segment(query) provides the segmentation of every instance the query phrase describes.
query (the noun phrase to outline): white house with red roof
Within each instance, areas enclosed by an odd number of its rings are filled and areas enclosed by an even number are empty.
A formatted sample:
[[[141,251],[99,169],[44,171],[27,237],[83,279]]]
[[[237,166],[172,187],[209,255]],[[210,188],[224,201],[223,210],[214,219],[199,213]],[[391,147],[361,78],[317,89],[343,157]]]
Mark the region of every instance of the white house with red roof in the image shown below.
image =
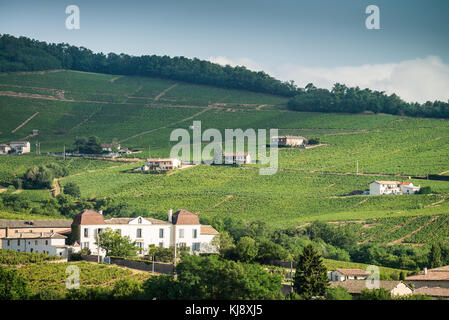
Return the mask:
[[[415,194],[420,190],[420,186],[414,186],[412,182],[388,181],[374,181],[370,183],[370,195],[383,195],[392,194],[396,195],[407,194]]]
[[[107,229],[118,230],[122,236],[126,236],[140,248],[142,254],[148,251],[150,245],[168,248],[175,245],[179,247],[185,246],[189,247],[191,252],[212,253],[216,252],[216,248],[212,244],[212,240],[218,233],[211,225],[201,225],[198,218],[198,215],[187,210],[179,210],[174,213],[170,209],[167,221],[157,219],[141,217],[131,218],[120,218],[104,219],[102,213],[91,210],[85,210],[84,212],[75,216],[72,226],[72,235],[81,246],[81,248],[89,248],[92,254],[106,255],[103,249],[98,252],[97,240],[98,233]]]

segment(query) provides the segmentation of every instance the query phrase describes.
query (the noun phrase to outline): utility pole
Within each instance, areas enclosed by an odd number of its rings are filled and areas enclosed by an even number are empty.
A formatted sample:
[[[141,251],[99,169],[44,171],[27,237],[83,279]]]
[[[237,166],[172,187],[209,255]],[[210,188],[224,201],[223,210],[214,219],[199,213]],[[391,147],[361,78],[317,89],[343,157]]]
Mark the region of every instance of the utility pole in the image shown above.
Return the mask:
[[[175,280],[177,277],[176,272],[175,268],[176,269],[177,252],[176,235],[176,225],[174,228],[174,266],[173,273],[174,271],[174,276]]]
[[[100,256],[99,251],[100,253],[100,248],[99,233],[97,228],[97,263],[100,263]]]

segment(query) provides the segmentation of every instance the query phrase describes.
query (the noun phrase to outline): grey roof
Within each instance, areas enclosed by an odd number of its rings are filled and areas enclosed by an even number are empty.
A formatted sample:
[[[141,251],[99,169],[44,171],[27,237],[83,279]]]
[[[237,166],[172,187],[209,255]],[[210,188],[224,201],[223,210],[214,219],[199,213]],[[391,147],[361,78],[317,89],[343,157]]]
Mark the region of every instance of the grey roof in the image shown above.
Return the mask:
[[[9,236],[4,238],[5,239],[52,239],[50,238],[57,239],[66,239],[67,237],[56,233],[42,232],[43,233],[35,232],[28,232],[24,233],[20,232],[21,233],[13,233],[13,234]]]
[[[48,220],[27,220],[5,219],[0,219],[0,229],[9,228],[36,228],[38,227],[43,228],[47,227],[64,228],[70,228],[73,221],[64,219]]]

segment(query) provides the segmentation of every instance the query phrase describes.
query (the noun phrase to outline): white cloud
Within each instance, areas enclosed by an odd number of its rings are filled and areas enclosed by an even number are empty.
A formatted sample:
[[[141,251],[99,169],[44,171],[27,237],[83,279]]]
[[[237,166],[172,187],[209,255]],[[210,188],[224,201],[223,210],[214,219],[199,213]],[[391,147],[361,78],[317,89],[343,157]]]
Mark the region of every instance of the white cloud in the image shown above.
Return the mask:
[[[449,97],[449,67],[438,56],[427,56],[429,57],[403,61],[398,63],[376,64],[369,64],[358,66],[345,66],[324,68],[318,67],[308,67],[290,64],[284,64],[274,68],[263,68],[254,61],[248,58],[232,59],[224,57],[211,57],[209,61],[221,64],[244,65],[253,70],[263,70],[275,77],[282,80],[294,80],[297,85],[302,87],[311,82],[316,86],[330,89],[334,83],[338,82],[351,86],[358,86],[362,88],[369,88],[375,90],[384,91],[389,94],[395,93],[405,100],[411,102],[416,101],[421,102],[437,100],[447,101]]]

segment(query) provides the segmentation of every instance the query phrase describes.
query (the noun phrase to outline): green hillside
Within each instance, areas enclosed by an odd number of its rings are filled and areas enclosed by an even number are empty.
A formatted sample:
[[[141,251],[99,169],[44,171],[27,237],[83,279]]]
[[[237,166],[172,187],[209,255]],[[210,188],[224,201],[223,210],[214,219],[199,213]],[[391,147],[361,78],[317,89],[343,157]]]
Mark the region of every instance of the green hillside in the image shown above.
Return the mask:
[[[445,218],[449,211],[449,181],[411,180],[418,185],[431,187],[431,194],[380,197],[349,194],[357,190],[366,190],[372,180],[408,180],[408,176],[423,176],[447,172],[449,168],[449,124],[448,120],[415,118],[402,116],[363,114],[339,114],[289,111],[286,107],[287,98],[258,93],[182,83],[177,81],[65,71],[0,75],[0,143],[25,139],[31,141],[33,153],[38,140],[41,144],[41,152],[61,152],[65,145],[69,150],[77,137],[96,135],[106,144],[116,138],[125,147],[144,151],[130,156],[147,157],[149,145],[152,157],[166,157],[174,143],[169,141],[171,131],[176,128],[188,128],[193,121],[201,120],[203,130],[214,127],[224,132],[225,128],[258,129],[279,128],[281,134],[300,135],[319,138],[322,145],[309,149],[279,149],[279,172],[272,176],[259,176],[258,164],[235,167],[201,165],[166,175],[146,175],[128,172],[137,164],[79,159],[58,160],[45,156],[0,157],[0,184],[5,188],[30,167],[58,161],[70,174],[59,181],[61,188],[70,181],[79,184],[84,199],[111,198],[143,214],[164,218],[168,209],[184,208],[200,214],[202,218],[233,217],[250,221],[262,221],[273,227],[297,226],[315,220],[344,222],[349,219],[366,222],[346,225],[358,232],[361,242],[391,242],[407,236],[404,242],[421,243],[427,234],[432,233],[444,238],[448,237]],[[20,197],[37,202],[51,200],[51,193],[45,190],[18,190]],[[389,237],[388,232],[399,225],[404,228]],[[29,136],[34,128],[40,131],[37,136]],[[428,227],[415,231],[428,222]],[[360,170],[356,175],[356,161]],[[362,227],[366,224],[377,228]],[[371,237],[376,231],[379,237]]]

